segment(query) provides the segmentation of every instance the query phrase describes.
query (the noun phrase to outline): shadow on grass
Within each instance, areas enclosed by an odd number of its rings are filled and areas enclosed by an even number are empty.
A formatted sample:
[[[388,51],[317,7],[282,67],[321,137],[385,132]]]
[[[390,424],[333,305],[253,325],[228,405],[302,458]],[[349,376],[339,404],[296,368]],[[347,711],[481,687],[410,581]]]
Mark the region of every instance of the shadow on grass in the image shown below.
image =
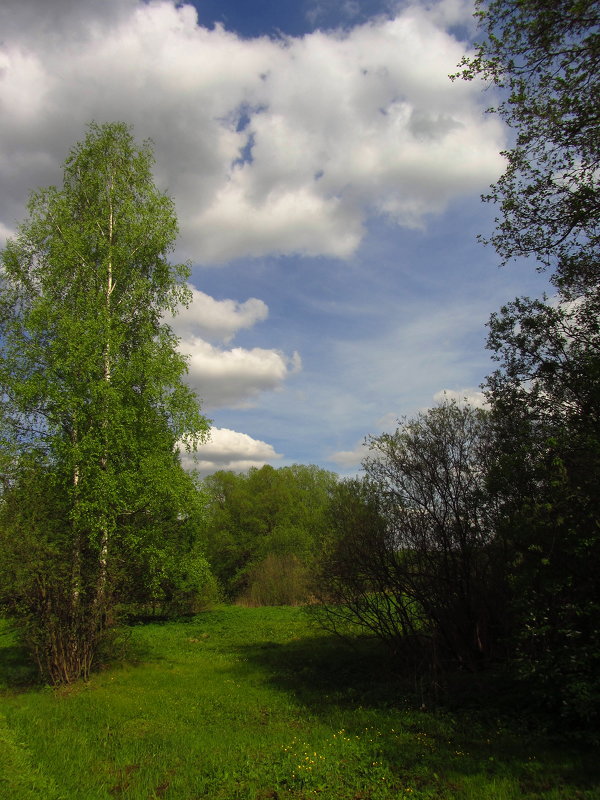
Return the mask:
[[[389,649],[374,636],[359,636],[347,640],[332,634],[320,634],[284,643],[264,641],[236,647],[242,659],[235,668],[243,672],[245,663],[251,669],[258,667],[270,684],[291,694],[297,702],[316,714],[334,706],[341,707],[407,710],[426,710],[454,714],[484,727],[502,725],[522,734],[542,734],[552,738],[562,739],[565,733],[558,719],[542,710],[528,684],[517,680],[501,667],[472,672],[450,667],[442,674],[433,675],[425,665],[393,657]]]
[[[201,612],[190,613],[174,614],[144,613],[124,613],[119,615],[117,619],[119,624],[125,626],[130,626],[165,625],[175,623],[186,623],[190,624],[196,622],[198,617]]]
[[[411,683],[411,679],[401,675],[389,652],[378,640],[366,636],[348,640],[331,634],[310,636],[283,644],[267,641],[249,645],[241,645],[236,648],[242,659],[237,668],[243,671],[245,663],[252,669],[258,666],[271,684],[292,694],[298,702],[313,711],[323,710],[328,706],[354,707],[358,706],[382,708],[388,707],[405,708],[419,703],[419,686]]]
[[[6,689],[15,690],[25,689],[40,684],[37,670],[25,648],[18,643],[14,633],[6,622],[2,621],[0,628],[0,690]]]
[[[350,644],[333,635],[320,635],[283,644],[267,641],[235,648],[242,658],[235,668],[241,678],[258,668],[272,686],[287,692],[313,716],[326,717],[337,710],[353,712],[363,709],[376,726],[378,719],[385,720],[387,711],[402,712],[402,728],[415,731],[415,741],[403,744],[406,758],[410,761],[410,748],[415,749],[413,767],[444,774],[449,770],[459,776],[488,776],[491,782],[509,777],[518,782],[528,797],[540,797],[555,787],[567,784],[574,786],[573,798],[600,799],[600,763],[592,741],[550,735],[543,719],[529,712],[525,697],[519,705],[518,691],[506,676],[491,672],[476,674],[458,673],[450,676],[438,704],[424,705],[418,678],[403,673],[386,648],[374,638],[360,637]],[[361,735],[365,717],[348,714],[346,725]],[[382,756],[395,764],[394,738],[389,749],[381,739]],[[435,745],[431,751],[423,750],[423,731],[427,731],[429,745]],[[534,754],[528,762],[523,754],[539,751],[539,762]]]

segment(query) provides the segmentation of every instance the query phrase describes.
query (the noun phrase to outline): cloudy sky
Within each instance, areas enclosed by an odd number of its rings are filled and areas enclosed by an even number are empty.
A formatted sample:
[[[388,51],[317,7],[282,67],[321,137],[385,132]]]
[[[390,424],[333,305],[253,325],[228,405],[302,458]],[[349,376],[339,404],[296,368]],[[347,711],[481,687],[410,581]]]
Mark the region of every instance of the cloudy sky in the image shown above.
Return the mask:
[[[211,440],[198,456],[202,472],[264,464],[314,463],[344,473],[357,470],[364,436],[393,428],[397,418],[433,405],[443,393],[473,394],[493,365],[485,348],[485,323],[491,312],[517,294],[539,294],[546,282],[529,265],[517,264],[498,270],[496,254],[476,242],[476,234],[491,230],[494,211],[478,199],[502,170],[507,133],[497,118],[483,113],[493,97],[480,83],[451,82],[448,77],[475,37],[468,0],[189,0],[2,0],[0,16],[0,240],[10,235],[24,215],[28,193],[38,186],[61,182],[61,166],[71,146],[83,137],[87,122],[126,121],[139,139],[151,138],[155,145],[157,183],[175,199],[181,230],[176,257],[192,262],[193,303],[172,322],[190,359],[189,378],[214,426]]]

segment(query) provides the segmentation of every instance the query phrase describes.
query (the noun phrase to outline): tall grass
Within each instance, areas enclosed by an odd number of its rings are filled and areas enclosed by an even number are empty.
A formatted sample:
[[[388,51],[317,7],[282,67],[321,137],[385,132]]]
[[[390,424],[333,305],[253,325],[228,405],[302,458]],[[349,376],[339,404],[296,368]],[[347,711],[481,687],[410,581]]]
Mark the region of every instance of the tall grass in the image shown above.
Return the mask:
[[[407,797],[422,800],[595,800],[600,797],[600,780],[594,754],[581,747],[558,745],[501,721],[470,714],[432,712],[415,707],[374,642],[358,640],[353,649],[312,629],[301,609],[228,607],[205,613],[185,621],[133,626],[127,661],[95,674],[89,682],[61,691],[29,685],[30,677],[21,654],[5,628],[0,633],[0,797],[12,800],[176,799],[253,800],[292,798],[299,800],[396,800]]]

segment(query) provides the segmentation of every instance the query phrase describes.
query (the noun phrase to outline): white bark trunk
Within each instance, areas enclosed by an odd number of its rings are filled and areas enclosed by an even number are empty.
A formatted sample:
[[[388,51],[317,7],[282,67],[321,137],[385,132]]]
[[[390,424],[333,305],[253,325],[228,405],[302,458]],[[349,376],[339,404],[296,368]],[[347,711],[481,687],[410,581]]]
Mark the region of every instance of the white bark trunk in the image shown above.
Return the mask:
[[[111,296],[113,289],[113,272],[112,253],[114,222],[112,200],[112,195],[109,200],[109,213],[108,240],[109,252],[105,293],[106,326],[107,326],[105,343],[103,353],[103,380],[110,385],[111,379],[110,321]],[[108,564],[109,532],[106,523],[101,531],[99,561],[99,570],[96,595],[96,602],[97,610],[102,612],[106,595]],[[108,453],[106,448],[101,460],[102,469],[106,469],[108,462]],[[101,423],[104,431],[108,429],[109,421],[106,415]],[[112,194],[112,183],[110,189]]]

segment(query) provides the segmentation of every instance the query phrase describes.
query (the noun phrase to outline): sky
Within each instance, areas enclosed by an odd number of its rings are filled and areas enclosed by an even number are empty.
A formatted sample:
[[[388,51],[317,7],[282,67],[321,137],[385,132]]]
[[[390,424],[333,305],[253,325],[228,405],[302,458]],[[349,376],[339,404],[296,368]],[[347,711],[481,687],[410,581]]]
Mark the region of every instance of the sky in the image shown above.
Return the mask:
[[[497,254],[476,240],[493,229],[494,208],[479,199],[502,172],[509,134],[498,118],[484,111],[494,101],[491,87],[447,78],[477,37],[468,0],[196,0],[182,3],[171,0],[3,0],[0,12],[0,246],[26,216],[27,195],[37,187],[60,183],[62,163],[90,121],[131,123],[135,137],[154,141],[156,184],[174,199],[181,231],[173,258],[191,262],[192,303],[170,321],[189,360],[188,380],[212,422],[211,437],[194,458],[201,473],[263,465],[314,464],[346,475],[359,470],[366,436],[393,430],[399,421],[452,396],[482,402],[480,384],[495,366],[484,344],[489,315],[517,295],[539,295],[548,285],[531,264],[515,263],[499,270]]]

